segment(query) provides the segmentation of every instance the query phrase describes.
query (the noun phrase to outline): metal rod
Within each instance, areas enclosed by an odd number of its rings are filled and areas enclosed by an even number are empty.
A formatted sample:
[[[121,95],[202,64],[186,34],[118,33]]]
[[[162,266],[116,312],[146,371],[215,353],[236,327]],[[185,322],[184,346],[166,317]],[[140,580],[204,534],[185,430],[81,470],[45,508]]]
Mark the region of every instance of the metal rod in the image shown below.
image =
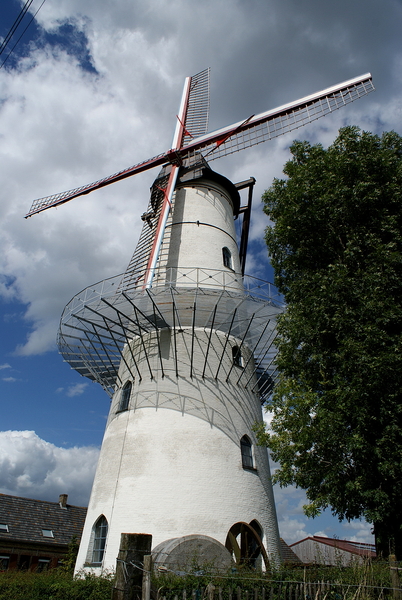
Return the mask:
[[[135,377],[130,367],[125,358],[123,353],[122,348],[119,347],[119,345],[115,339],[114,335],[112,330],[110,330],[110,333],[114,343],[119,352],[121,357],[133,380],[135,379]],[[107,324],[107,317],[103,317],[105,324],[106,326]]]
[[[235,187],[240,190],[248,187],[248,201],[247,206],[244,211],[243,218],[241,237],[239,256],[241,268],[241,273],[244,277],[248,244],[249,230],[250,224],[251,212],[253,193],[253,189],[256,181],[254,177],[252,177],[248,180],[235,184]]]
[[[114,364],[109,354],[105,345],[101,342],[100,342],[103,349],[109,361],[112,365],[115,372],[115,377],[121,381],[121,380],[118,374],[118,370]],[[94,327],[95,334],[97,334],[94,324],[92,324],[93,329]],[[88,339],[89,342],[91,343],[92,342]]]
[[[105,368],[106,372],[110,373],[111,377],[113,377],[121,382],[121,380],[118,374],[118,371],[109,357],[103,345],[104,344],[101,344],[103,349],[108,357],[109,363],[109,364],[105,363],[101,356],[100,355],[96,347],[89,338],[88,331],[84,330],[83,329],[84,334],[86,337],[89,343],[92,347],[95,353],[98,357],[101,363]],[[114,375],[110,372],[109,365],[112,364],[113,372],[114,370]],[[88,370],[92,373],[92,371],[87,365]],[[94,376],[96,377],[95,373]]]
[[[177,350],[176,335],[177,337],[176,327],[175,314],[176,308],[173,293],[172,294],[172,303],[173,323],[173,339],[174,345],[175,365],[176,376],[177,378],[179,374],[178,371],[178,363]]]
[[[255,358],[254,355],[255,351],[265,332],[271,321],[269,319],[259,337],[257,342],[252,350],[250,355],[245,365],[243,370],[240,375],[236,383],[238,385],[240,381],[240,380],[243,376],[250,361]]]
[[[102,319],[104,319],[104,315],[87,305],[85,308],[91,312],[95,314]],[[112,323],[118,327],[120,327],[120,324],[116,321],[114,321],[111,317],[107,317],[111,324]],[[101,301],[107,304],[113,309],[115,308],[107,302],[107,301],[102,298],[101,297]],[[130,333],[136,334],[136,332],[130,330]],[[111,327],[107,327],[108,331]]]
[[[274,341],[276,336],[275,335],[273,339],[271,342],[268,347],[263,356],[260,360],[258,364],[255,368],[249,379],[247,381],[244,387],[247,388],[248,385],[250,381],[254,375],[257,371],[259,367],[262,363],[266,356],[270,350]]]
[[[134,326],[141,327],[140,323],[137,322],[132,320],[127,314],[115,307],[110,303],[102,297],[101,300],[103,302],[111,308],[116,312],[118,316],[122,316],[132,323]],[[136,331],[134,330],[130,330],[128,331],[134,335],[138,335]],[[122,326],[119,318],[120,323],[120,327],[121,325],[125,331],[127,329],[127,325]],[[117,325],[119,324],[111,319],[110,320],[110,321]],[[86,307],[89,308],[91,307]]]
[[[210,329],[210,333],[205,357],[204,366],[203,370],[202,377],[204,380],[208,356],[211,341],[215,319],[216,312],[217,310],[218,304],[216,304],[214,308],[212,321]]]
[[[146,292],[148,296],[152,303],[154,310],[154,315],[155,315],[155,310],[157,311],[162,321],[166,322],[164,317],[160,311],[157,305],[154,301],[148,289],[146,289]],[[154,316],[155,320],[155,326],[156,324],[156,320],[155,316]]]
[[[135,358],[132,349],[131,344],[130,342],[134,340],[129,340],[125,332],[125,328],[124,330],[123,325],[122,323],[121,325],[125,334],[126,342],[128,346],[130,353],[132,359],[136,368],[138,374],[139,380],[140,381],[142,381],[142,377],[140,372]],[[118,315],[119,319],[120,321],[120,315]]]
[[[162,380],[164,377],[164,372],[162,358],[160,342],[159,333],[159,328],[156,328],[156,335],[158,348],[158,352],[160,363],[161,370],[162,376]],[[156,320],[155,305],[153,302],[153,311],[155,324],[156,326]]]
[[[217,371],[215,377],[215,379],[217,379],[219,372],[223,359],[230,334],[238,307],[236,307],[234,311],[229,329],[226,338],[221,357],[219,363]]]
[[[194,301],[193,309],[192,330],[192,340],[191,347],[190,368],[190,378],[193,378],[193,363],[194,345],[195,325],[196,305],[196,301]]]
[[[151,379],[152,380],[154,379],[151,367],[149,361],[148,355],[142,333],[141,328],[140,328],[139,332],[142,345],[147,364],[149,371]],[[137,307],[133,304],[134,310],[136,317],[137,322],[138,320],[137,311]]]
[[[237,355],[240,354],[241,356],[241,349],[243,345],[246,336],[248,332],[253,320],[255,315],[253,314],[249,322],[239,347],[238,348]],[[232,364],[226,378],[226,383],[228,382],[231,372],[235,365],[235,360],[232,360]]]

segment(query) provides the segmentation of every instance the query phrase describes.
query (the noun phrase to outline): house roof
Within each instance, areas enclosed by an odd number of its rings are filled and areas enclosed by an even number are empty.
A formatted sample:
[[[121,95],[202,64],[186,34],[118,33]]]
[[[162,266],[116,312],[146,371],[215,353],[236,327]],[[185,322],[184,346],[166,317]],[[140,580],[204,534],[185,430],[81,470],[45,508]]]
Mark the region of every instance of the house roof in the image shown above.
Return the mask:
[[[87,508],[69,505],[65,502],[50,502],[0,494],[0,544],[9,541],[14,543],[19,541],[24,542],[44,543],[55,546],[68,544],[73,536],[81,537]]]
[[[282,559],[285,564],[303,564],[301,560],[290,547],[281,537],[280,539],[280,548]]]
[[[290,548],[294,547],[308,540],[337,548],[355,555],[372,558],[376,557],[375,545],[371,544],[330,538],[318,536],[311,536],[289,545]]]

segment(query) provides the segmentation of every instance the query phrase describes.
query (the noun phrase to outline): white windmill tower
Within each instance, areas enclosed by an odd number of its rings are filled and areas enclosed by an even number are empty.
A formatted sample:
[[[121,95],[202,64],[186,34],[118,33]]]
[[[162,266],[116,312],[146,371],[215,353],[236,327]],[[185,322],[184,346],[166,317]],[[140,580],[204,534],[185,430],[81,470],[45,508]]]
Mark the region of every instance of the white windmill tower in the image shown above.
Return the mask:
[[[121,533],[151,532],[154,545],[191,535],[207,536],[225,545],[239,562],[253,560],[260,552],[266,564],[279,561],[279,538],[266,449],[257,447],[252,424],[262,419],[261,402],[270,394],[275,377],[274,344],[276,316],[284,309],[270,284],[244,276],[251,194],[247,207],[241,208],[238,188],[253,186],[253,180],[236,185],[210,169],[208,161],[286,133],[373,91],[370,73],[212,133],[206,134],[209,105],[209,69],[186,80],[172,150],[89,185],[35,201],[28,216],[155,166],[163,166],[151,190],[151,197],[138,245],[125,273],[86,288],[70,301],[62,316],[58,345],[65,360],[81,374],[100,383],[112,398],[110,410],[77,562],[77,570],[87,566],[94,570],[115,567]],[[239,254],[234,223],[240,212],[244,215],[242,237]]]

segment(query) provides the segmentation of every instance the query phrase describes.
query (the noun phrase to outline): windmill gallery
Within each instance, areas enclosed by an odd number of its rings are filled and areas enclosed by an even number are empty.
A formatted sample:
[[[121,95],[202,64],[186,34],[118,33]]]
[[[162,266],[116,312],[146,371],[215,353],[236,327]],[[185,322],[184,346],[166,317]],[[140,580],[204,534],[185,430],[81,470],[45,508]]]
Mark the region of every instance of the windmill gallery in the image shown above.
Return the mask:
[[[253,179],[236,185],[210,168],[210,161],[286,133],[343,106],[373,90],[370,73],[211,133],[207,133],[209,102],[209,69],[186,79],[171,150],[94,183],[34,201],[28,216],[156,166],[162,167],[152,187],[148,209],[142,216],[144,224],[135,252],[125,273],[91,286],[79,293],[64,309],[58,338],[59,350],[67,362],[81,374],[101,384],[112,400],[75,569],[101,570],[115,568],[121,533],[151,533],[154,554],[165,558],[179,545],[209,544],[221,558],[240,562],[261,560],[266,564],[280,562],[279,537],[266,449],[257,446],[252,424],[262,419],[261,405],[271,392],[275,379],[275,325],[277,316],[284,308],[271,285],[244,275]],[[239,251],[234,222],[239,215],[244,218]],[[241,188],[249,188],[249,203],[242,208],[239,193]]]

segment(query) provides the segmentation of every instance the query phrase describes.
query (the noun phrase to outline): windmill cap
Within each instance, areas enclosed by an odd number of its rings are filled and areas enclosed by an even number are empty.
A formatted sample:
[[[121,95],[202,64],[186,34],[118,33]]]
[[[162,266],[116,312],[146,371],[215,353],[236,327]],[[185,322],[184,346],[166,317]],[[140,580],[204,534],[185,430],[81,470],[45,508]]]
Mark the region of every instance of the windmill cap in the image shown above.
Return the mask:
[[[233,208],[233,213],[236,218],[238,216],[240,207],[240,196],[236,187],[229,179],[214,171],[204,164],[200,164],[188,168],[182,167],[180,171],[178,181],[179,185],[184,185],[193,184],[198,181],[215,183],[226,190],[229,195]]]

